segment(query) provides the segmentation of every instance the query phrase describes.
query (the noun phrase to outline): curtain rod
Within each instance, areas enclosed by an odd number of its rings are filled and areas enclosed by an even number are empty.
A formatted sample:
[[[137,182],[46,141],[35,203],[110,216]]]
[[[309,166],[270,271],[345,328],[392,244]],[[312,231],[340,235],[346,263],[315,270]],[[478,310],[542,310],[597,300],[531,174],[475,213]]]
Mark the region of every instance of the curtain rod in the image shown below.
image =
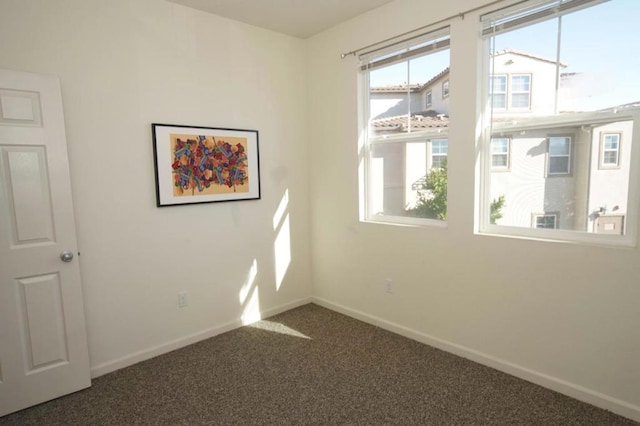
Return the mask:
[[[343,59],[351,55],[355,56],[356,54],[372,47],[380,45],[397,39],[415,32],[423,30],[440,24],[451,20],[458,17],[464,19],[465,15],[505,1],[507,0],[495,0],[487,4],[470,9],[429,24],[386,39],[345,53],[341,53],[341,58]]]

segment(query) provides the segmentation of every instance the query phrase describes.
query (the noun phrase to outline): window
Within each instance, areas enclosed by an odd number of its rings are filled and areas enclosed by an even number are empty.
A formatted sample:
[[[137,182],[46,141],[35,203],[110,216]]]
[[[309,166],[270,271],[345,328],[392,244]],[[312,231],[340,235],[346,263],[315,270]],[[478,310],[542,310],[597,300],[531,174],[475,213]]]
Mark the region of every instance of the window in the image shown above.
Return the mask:
[[[482,33],[485,43],[481,63],[484,68],[482,82],[483,118],[481,175],[479,180],[479,232],[519,237],[540,238],[618,245],[634,245],[636,240],[640,189],[630,173],[640,165],[630,153],[640,134],[636,135],[640,118],[640,87],[637,76],[632,76],[628,70],[637,68],[636,59],[623,49],[612,48],[629,39],[640,40],[640,28],[628,16],[629,0],[530,0],[517,2],[481,16]],[[616,232],[598,232],[598,217],[613,216],[625,217],[625,227],[616,227]],[[615,31],[613,25],[594,25],[593,23],[624,23],[625,34]],[[496,215],[496,200],[507,200],[499,208],[500,222],[491,221]],[[495,172],[509,169],[509,174]],[[625,147],[621,150],[623,134]]]
[[[443,168],[447,160],[448,140],[446,139],[433,139],[431,142],[431,168],[439,169]]]
[[[542,229],[557,229],[557,214],[542,214],[540,215],[535,215],[534,218],[535,222],[534,224],[535,228]]]
[[[510,138],[491,138],[491,165],[492,169],[497,170],[504,170],[509,168],[509,158]]]
[[[548,141],[548,174],[550,175],[569,174],[570,170],[571,141],[571,137],[550,137]]]
[[[507,75],[492,75],[489,81],[490,85],[489,91],[490,95],[492,108],[496,110],[501,110],[512,109],[517,110],[528,109],[530,106],[531,84],[531,75],[519,74],[510,75],[509,81]],[[509,103],[507,102],[508,96],[509,92]]]
[[[496,75],[491,77],[491,88],[490,86],[492,108],[496,109],[506,109],[507,105],[507,79],[506,75]]]
[[[528,109],[530,105],[531,79],[531,75],[511,75],[511,108],[516,109]]]
[[[601,148],[601,152],[600,156],[601,160],[601,168],[615,168],[619,166],[620,142],[620,133],[604,133],[602,136]]]
[[[360,80],[366,99],[361,104],[368,106],[360,111],[367,126],[363,148],[364,155],[362,188],[364,195],[361,207],[364,219],[379,222],[425,224],[437,225],[446,219],[446,168],[449,118],[446,110],[438,110],[438,106],[433,104],[433,88],[439,90],[441,80],[436,79],[447,75],[449,68],[449,31],[447,27],[382,49],[360,56]],[[423,87],[424,82],[434,81],[433,87]],[[425,110],[425,101],[430,110]],[[439,185],[431,184],[437,180]]]
[[[442,84],[442,97],[445,98],[449,96],[449,80],[445,80]]]

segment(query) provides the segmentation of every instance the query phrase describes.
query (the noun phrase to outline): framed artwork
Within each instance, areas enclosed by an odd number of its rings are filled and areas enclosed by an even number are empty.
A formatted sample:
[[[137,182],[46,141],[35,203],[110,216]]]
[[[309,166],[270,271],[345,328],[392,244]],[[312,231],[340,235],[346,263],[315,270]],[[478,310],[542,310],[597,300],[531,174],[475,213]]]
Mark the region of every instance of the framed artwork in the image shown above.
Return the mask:
[[[258,131],[207,127],[174,125],[153,123],[152,128],[155,168],[157,206],[161,207],[187,204],[260,199],[260,184],[258,138]]]

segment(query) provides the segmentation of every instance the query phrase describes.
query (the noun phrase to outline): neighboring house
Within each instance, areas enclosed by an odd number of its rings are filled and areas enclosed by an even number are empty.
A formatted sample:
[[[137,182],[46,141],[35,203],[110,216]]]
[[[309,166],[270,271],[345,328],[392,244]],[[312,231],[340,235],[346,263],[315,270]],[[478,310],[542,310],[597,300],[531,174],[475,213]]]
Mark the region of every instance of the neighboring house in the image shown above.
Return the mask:
[[[383,118],[407,116],[409,111],[417,113],[431,111],[446,115],[449,115],[449,68],[447,68],[423,84],[401,85],[381,87],[372,87],[370,94],[370,115],[374,120]],[[407,94],[409,94],[409,100],[407,100]]]
[[[492,200],[504,195],[503,217],[496,223],[507,226],[548,228],[622,234],[626,212],[630,163],[630,151],[633,123],[629,120],[620,121],[615,114],[602,112],[594,122],[594,113],[567,111],[575,109],[576,81],[582,77],[574,73],[558,73],[555,61],[515,50],[502,50],[493,55],[491,66],[493,70],[489,100],[493,107],[493,122],[490,159],[491,171],[490,195]],[[404,215],[414,206],[417,195],[428,171],[446,161],[448,148],[449,72],[448,67],[424,84],[370,89],[371,117],[370,130],[375,136],[432,129],[436,131],[427,140],[379,147],[372,152],[372,178],[385,190],[379,200],[371,200],[374,210],[393,215]],[[640,108],[640,104],[623,106],[627,109]],[[560,70],[567,67],[560,63]]]
[[[593,124],[593,117],[581,117],[588,113],[570,113],[561,117],[566,124],[550,125],[535,119],[515,124],[508,122],[495,125],[491,145],[491,200],[504,194],[506,202],[502,217],[497,224],[509,226],[562,229],[606,233],[623,234],[626,213],[630,164],[630,150],[633,124],[631,120],[618,121],[611,115],[600,124]]]

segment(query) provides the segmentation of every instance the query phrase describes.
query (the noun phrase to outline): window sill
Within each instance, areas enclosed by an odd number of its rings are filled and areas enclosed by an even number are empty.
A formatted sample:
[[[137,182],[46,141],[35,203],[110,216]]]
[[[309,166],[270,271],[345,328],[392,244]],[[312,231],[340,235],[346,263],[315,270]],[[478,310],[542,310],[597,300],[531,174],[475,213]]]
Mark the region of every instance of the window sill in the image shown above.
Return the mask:
[[[397,216],[373,215],[361,220],[361,222],[374,224],[403,226],[424,227],[448,228],[448,222],[432,219]]]
[[[475,235],[497,238],[503,238],[524,240],[540,242],[589,246],[605,247],[610,248],[633,249],[637,247],[636,241],[630,236],[616,236],[584,232],[580,231],[558,230],[548,230],[529,228],[524,228],[493,225],[488,225],[486,228],[475,232]]]

